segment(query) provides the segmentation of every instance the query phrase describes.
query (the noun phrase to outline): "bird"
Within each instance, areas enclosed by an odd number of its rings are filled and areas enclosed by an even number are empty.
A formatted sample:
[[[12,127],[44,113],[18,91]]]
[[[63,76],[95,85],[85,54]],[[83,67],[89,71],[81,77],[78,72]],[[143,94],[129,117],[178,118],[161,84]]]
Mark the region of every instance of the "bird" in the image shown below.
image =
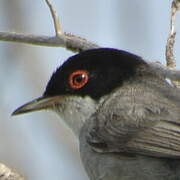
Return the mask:
[[[20,107],[14,111],[12,115],[16,115],[41,110],[51,110],[57,113],[71,130],[79,141],[79,148],[81,160],[90,180],[180,180],[180,90],[172,85],[160,74],[153,69],[142,57],[126,51],[112,48],[98,48],[83,51],[68,58],[52,75],[48,83],[42,96]]]

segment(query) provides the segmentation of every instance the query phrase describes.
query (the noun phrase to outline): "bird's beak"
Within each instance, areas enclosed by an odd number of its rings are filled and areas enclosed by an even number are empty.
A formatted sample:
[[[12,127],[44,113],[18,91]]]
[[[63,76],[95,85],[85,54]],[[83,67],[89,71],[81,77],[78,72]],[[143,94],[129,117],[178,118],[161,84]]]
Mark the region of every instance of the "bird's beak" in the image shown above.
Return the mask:
[[[42,97],[44,96],[40,97],[34,100],[23,105],[15,110],[12,114],[13,115],[17,115],[30,112],[37,111],[47,109],[53,108],[51,107],[53,106],[59,102],[61,97],[60,96],[46,97]]]

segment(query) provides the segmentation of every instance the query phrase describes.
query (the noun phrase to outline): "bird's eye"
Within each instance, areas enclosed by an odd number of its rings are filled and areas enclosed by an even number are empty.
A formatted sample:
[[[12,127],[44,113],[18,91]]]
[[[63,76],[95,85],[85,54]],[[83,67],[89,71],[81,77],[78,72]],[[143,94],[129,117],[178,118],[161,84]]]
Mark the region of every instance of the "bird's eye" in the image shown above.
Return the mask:
[[[73,72],[72,72],[69,77],[69,84],[71,88],[75,89],[79,89],[83,87],[88,81],[89,79],[89,75],[87,71],[83,70],[78,70]]]

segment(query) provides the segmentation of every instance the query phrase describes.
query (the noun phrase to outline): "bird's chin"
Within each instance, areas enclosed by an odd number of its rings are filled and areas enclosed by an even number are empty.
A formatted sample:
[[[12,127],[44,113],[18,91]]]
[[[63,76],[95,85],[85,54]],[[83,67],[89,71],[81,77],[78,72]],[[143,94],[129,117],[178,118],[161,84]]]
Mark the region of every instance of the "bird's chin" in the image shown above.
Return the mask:
[[[84,97],[84,98],[76,96],[70,96],[72,97],[67,97],[62,100],[57,104],[54,104],[52,110],[56,112],[58,115],[65,123],[74,133],[77,136],[79,136],[80,130],[86,120],[94,113],[96,109],[96,105],[94,101],[88,98]]]
[[[78,111],[76,107],[75,107],[71,104],[67,105],[69,106],[64,106],[61,104],[53,106],[52,110],[55,112],[66,125],[69,129],[70,128],[75,135],[75,136],[79,136],[80,130],[84,123],[86,119],[84,118],[86,118],[82,113]]]

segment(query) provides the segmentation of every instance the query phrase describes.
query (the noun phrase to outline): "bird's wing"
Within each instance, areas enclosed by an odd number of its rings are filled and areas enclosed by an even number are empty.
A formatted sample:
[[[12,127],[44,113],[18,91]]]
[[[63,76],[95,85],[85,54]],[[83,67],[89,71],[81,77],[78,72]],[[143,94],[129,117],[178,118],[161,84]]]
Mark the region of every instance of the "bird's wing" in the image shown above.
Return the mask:
[[[93,118],[93,126],[88,134],[87,139],[92,148],[98,151],[107,152],[123,152],[143,154],[145,155],[163,157],[180,157],[180,111],[177,103],[178,99],[171,97],[156,89],[147,89],[142,90],[141,86],[137,88],[128,88],[123,91],[115,93],[107,100],[105,102]]]

